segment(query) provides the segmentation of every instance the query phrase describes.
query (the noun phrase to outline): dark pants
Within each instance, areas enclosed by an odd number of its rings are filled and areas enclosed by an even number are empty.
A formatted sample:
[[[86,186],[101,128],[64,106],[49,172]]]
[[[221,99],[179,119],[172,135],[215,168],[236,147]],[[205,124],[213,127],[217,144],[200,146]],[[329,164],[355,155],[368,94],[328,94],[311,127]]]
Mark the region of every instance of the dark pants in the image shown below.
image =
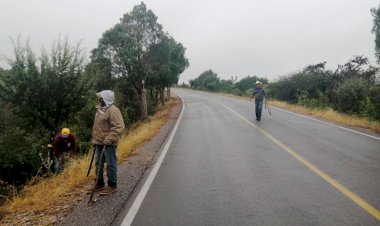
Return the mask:
[[[261,120],[262,111],[263,101],[257,101],[256,99],[255,104],[255,110],[256,118],[257,120]]]
[[[118,148],[114,145],[106,145],[105,148],[104,154],[101,159],[100,159],[100,155],[104,146],[102,145],[95,145],[95,156],[96,172],[97,174],[100,169],[98,183],[97,185],[100,186],[104,186],[104,175],[103,177],[104,169],[104,163],[107,163],[107,174],[108,180],[107,182],[108,186],[115,187],[117,186],[117,165],[116,148]],[[100,168],[98,170],[99,162],[100,161]]]

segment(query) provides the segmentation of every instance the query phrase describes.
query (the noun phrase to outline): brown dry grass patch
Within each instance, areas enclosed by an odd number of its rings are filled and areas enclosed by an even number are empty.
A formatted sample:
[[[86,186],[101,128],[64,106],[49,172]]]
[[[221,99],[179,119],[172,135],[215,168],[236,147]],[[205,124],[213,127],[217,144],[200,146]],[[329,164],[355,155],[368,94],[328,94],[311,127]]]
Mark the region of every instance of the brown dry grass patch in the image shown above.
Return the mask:
[[[312,109],[297,105],[287,103],[282,101],[275,100],[271,100],[267,102],[271,105],[284,109],[308,115],[325,120],[332,122],[337,123],[348,126],[357,127],[369,130],[376,133],[380,133],[380,122],[367,119],[368,118],[359,117],[337,112],[330,108],[322,110],[318,109]],[[222,93],[217,93],[220,95],[237,98],[240,99],[244,99],[248,100],[250,98],[235,95]]]
[[[296,105],[289,104],[284,102],[274,100],[269,102],[271,105],[292,111],[313,116],[319,118],[333,122],[349,126],[362,128],[370,130],[377,133],[380,133],[380,122],[376,121],[372,121],[366,118],[358,117],[337,112],[330,108],[323,110],[315,109],[311,109]]]

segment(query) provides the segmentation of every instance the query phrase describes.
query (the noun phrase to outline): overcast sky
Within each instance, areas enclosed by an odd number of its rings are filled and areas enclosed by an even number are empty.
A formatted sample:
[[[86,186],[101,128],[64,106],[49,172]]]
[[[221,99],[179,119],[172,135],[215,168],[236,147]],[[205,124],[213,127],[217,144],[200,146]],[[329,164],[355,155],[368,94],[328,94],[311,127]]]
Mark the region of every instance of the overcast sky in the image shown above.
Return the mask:
[[[371,64],[376,65],[374,54],[374,36],[371,32],[374,21],[369,9],[379,6],[380,0],[215,0],[145,0],[146,6],[154,12],[165,31],[186,47],[186,54],[191,66],[180,76],[180,83],[193,79],[206,70],[211,69],[224,79],[236,76],[240,79],[250,75],[257,75],[272,80],[284,75],[303,69],[307,65],[327,61],[327,69],[335,69],[338,64],[343,64],[356,55],[363,55],[369,58]],[[80,41],[88,56],[104,32],[115,25],[124,14],[131,11],[134,5],[141,4],[139,0],[0,0],[0,53],[8,57],[12,57],[12,43],[9,37],[16,38],[20,33],[24,41],[28,36],[34,50],[39,54],[41,48],[50,49],[59,35],[68,37],[73,46]],[[7,68],[4,60],[0,66]]]

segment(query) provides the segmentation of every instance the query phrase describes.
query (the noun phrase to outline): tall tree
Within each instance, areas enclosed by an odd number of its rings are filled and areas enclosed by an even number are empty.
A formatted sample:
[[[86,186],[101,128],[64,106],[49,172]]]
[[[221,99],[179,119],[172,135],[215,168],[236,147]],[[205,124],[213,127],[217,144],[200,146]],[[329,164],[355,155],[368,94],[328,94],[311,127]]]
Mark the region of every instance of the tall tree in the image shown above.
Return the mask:
[[[148,85],[150,86],[151,92],[151,97],[156,107],[159,98],[162,104],[164,103],[164,91],[168,78],[167,78],[170,73],[170,63],[171,47],[169,43],[169,39],[164,35],[159,43],[153,44],[150,47],[147,55],[146,56],[146,63],[148,64],[149,70],[147,78]]]
[[[380,4],[378,8],[373,8],[372,7],[371,12],[374,18],[373,23],[374,23],[373,26],[372,31],[375,35],[375,55],[377,59],[377,61],[380,65]]]
[[[189,66],[188,60],[185,56],[185,49],[181,43],[176,42],[173,38],[168,35],[164,35],[159,43],[152,45],[147,55],[147,62],[149,62],[150,70],[149,83],[151,87],[158,91],[162,105],[164,101],[164,89],[167,89],[168,96],[170,96],[170,88],[173,84],[177,84],[179,79],[180,74]]]
[[[338,65],[338,69],[334,72],[340,80],[339,83],[342,83],[347,80],[353,78],[359,78],[365,81],[368,85],[372,85],[375,83],[376,75],[377,71],[378,73],[379,68],[371,66],[368,66],[369,63],[367,58],[363,56],[355,56],[346,63],[343,65]]]
[[[97,48],[92,51],[92,60],[98,64],[103,66],[103,73],[106,73],[112,77],[119,79],[119,90],[123,96],[130,100],[122,107],[127,108],[139,101],[141,105],[145,102],[140,99],[143,93],[142,81],[147,80],[148,72],[148,67],[146,61],[147,55],[151,46],[158,44],[163,36],[162,27],[157,21],[157,18],[153,12],[147,9],[146,5],[142,2],[141,4],[135,6],[131,12],[124,15],[120,22],[111,29],[105,32],[100,40]],[[139,109],[145,109],[142,105]],[[135,97],[136,93],[139,97]]]
[[[182,72],[188,67],[189,67],[189,62],[185,55],[186,48],[180,43],[175,41],[172,37],[169,37],[169,44],[171,48],[170,61],[170,72],[166,81],[166,85],[168,92],[168,97],[170,94],[170,89],[171,85],[176,84],[178,83],[179,77]]]

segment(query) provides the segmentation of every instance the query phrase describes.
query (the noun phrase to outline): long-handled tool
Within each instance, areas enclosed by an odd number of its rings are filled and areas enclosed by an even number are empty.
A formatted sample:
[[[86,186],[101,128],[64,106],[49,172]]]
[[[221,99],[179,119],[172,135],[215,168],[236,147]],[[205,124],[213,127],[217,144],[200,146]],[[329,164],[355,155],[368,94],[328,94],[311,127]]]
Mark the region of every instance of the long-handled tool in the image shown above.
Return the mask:
[[[87,178],[88,177],[91,170],[91,168],[92,166],[95,153],[96,150],[94,148],[94,150],[91,160],[88,171],[86,177]]]
[[[93,196],[95,192],[98,182],[100,175],[100,167],[102,163],[102,160],[105,149],[105,145],[104,145],[100,155],[99,157],[98,166],[98,170],[96,176],[96,181],[94,185],[93,189],[91,193],[90,198],[88,202],[89,207],[90,206],[97,201],[95,200],[97,199],[93,200]],[[94,152],[96,151],[95,149]]]
[[[269,108],[269,106],[267,102],[267,99],[265,103],[265,108],[267,108],[270,116],[271,116],[271,112]]]

